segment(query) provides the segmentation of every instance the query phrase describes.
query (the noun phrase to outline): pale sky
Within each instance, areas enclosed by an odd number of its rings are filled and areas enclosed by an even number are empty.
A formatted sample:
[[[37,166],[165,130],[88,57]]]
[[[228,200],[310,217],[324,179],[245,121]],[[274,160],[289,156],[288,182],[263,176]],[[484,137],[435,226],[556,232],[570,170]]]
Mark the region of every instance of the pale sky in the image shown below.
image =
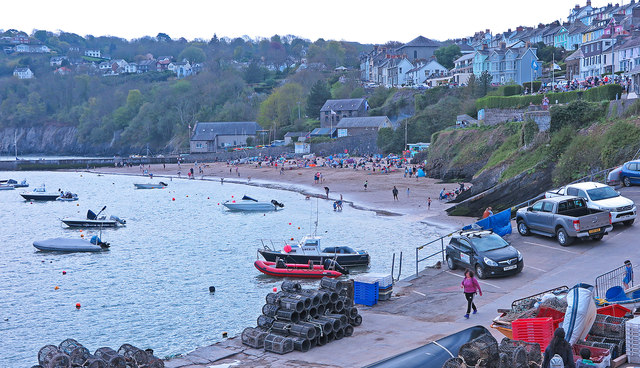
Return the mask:
[[[405,1],[383,0],[261,0],[187,0],[183,1],[149,0],[70,0],[66,1],[32,0],[27,2],[3,0],[0,9],[0,29],[16,29],[31,33],[32,29],[59,30],[85,35],[101,36],[108,35],[130,39],[157,35],[160,31],[175,39],[182,37],[191,40],[197,38],[210,39],[215,32],[220,37],[270,37],[275,34],[284,35],[291,34],[314,41],[319,38],[352,41],[363,43],[384,43],[391,40],[407,42],[419,35],[438,40],[470,36],[477,31],[489,29],[494,33],[514,29],[519,25],[532,26],[557,20],[565,21],[577,0],[491,0],[475,1],[409,0]],[[605,0],[592,0],[593,6],[604,6],[609,2]],[[584,6],[587,0],[580,0],[580,5]]]

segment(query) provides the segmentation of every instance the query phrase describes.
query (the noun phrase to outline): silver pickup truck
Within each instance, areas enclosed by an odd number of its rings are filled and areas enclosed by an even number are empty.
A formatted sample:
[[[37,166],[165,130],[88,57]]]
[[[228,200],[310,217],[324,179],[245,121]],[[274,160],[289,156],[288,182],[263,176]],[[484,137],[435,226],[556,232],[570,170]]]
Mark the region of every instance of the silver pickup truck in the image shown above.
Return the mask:
[[[588,208],[584,199],[572,196],[558,196],[541,200],[529,207],[518,209],[516,216],[517,228],[520,235],[526,236],[532,233],[552,237],[556,236],[560,245],[565,246],[569,245],[577,238],[584,238],[588,237],[593,240],[600,240],[613,228],[611,224],[611,215],[609,211]]]

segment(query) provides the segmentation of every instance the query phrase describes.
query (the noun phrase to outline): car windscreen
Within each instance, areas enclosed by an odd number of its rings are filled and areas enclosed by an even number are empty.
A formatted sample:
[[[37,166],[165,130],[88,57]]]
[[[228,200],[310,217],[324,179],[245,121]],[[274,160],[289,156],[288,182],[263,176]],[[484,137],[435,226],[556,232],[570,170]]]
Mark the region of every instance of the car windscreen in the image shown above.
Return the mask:
[[[591,199],[591,200],[595,201],[607,199],[617,197],[620,195],[614,189],[610,187],[602,187],[600,188],[596,188],[588,190],[587,191],[588,194]]]
[[[496,249],[503,248],[509,245],[506,241],[496,234],[485,236],[472,238],[472,241],[476,250],[480,252],[484,251],[488,251]]]

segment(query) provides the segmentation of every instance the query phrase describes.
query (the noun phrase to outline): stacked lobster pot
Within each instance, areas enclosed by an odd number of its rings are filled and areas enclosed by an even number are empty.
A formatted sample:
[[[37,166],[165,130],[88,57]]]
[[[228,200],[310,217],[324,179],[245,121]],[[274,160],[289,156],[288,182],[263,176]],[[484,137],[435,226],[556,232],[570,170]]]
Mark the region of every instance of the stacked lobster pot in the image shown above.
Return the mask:
[[[280,292],[266,294],[266,303],[262,309],[262,313],[257,320],[257,327],[248,327],[242,333],[242,342],[246,345],[259,349],[280,354],[284,354],[294,350],[305,352],[316,346],[321,346],[333,341],[352,336],[354,329],[362,323],[362,319],[354,305],[354,298],[353,281],[342,281],[325,277],[321,280],[319,289],[303,289],[299,283],[294,281],[283,281]]]
[[[124,344],[116,351],[108,347],[102,347],[96,350],[93,354],[84,346],[73,339],[67,339],[61,342],[59,346],[51,345],[47,345],[40,349],[38,353],[38,365],[31,368],[70,368],[75,367],[102,368],[164,368],[164,362],[153,355],[152,349],[142,350],[129,344]]]

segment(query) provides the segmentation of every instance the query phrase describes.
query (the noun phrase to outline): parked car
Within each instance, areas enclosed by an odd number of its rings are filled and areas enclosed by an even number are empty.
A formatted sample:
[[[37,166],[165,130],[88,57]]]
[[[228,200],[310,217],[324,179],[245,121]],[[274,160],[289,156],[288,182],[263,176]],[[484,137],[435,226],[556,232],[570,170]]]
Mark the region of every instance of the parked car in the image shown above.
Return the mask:
[[[640,184],[640,160],[635,160],[624,163],[622,167],[620,174],[620,179],[624,186],[628,187],[632,185],[636,185]]]
[[[521,253],[498,235],[490,231],[468,231],[458,233],[453,235],[445,251],[448,268],[453,270],[459,266],[474,270],[479,278],[483,279],[492,276],[500,276],[516,274],[522,271],[524,263],[523,258]]]
[[[622,166],[620,166],[608,173],[606,181],[606,184],[611,186],[615,186],[620,184],[621,182],[620,175],[622,170]]]
[[[575,196],[585,199],[588,208],[611,211],[612,223],[622,222],[626,225],[632,225],[637,215],[635,203],[630,199],[624,197],[618,192],[610,186],[601,183],[593,182],[584,182],[582,183],[571,184],[553,191],[546,192],[544,197],[548,198],[565,195]]]
[[[558,196],[540,200],[529,207],[519,209],[516,214],[517,229],[520,235],[527,236],[531,233],[551,237],[556,237],[560,245],[568,246],[577,238],[588,238],[599,241],[613,228],[611,224],[611,213],[605,210],[593,209],[588,208],[585,199],[573,196]]]

